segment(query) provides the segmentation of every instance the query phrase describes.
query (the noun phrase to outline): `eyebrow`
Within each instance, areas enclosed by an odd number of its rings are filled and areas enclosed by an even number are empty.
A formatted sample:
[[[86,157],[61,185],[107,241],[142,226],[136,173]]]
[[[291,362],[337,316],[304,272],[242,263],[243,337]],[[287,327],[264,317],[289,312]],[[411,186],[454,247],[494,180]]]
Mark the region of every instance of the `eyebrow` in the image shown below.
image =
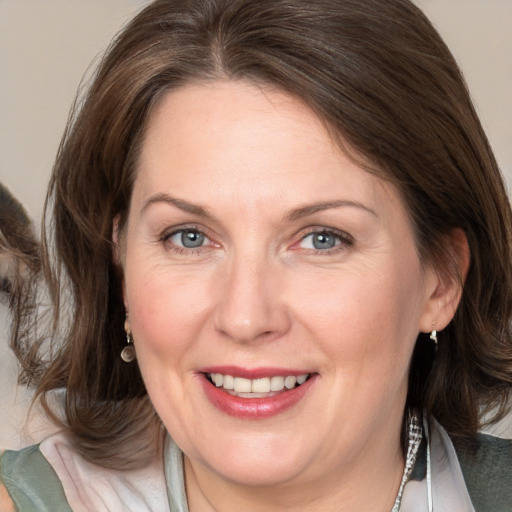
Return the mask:
[[[347,200],[338,200],[334,201],[329,201],[314,203],[293,209],[287,214],[285,218],[291,220],[298,220],[311,215],[320,211],[344,207],[349,207],[361,209],[378,218],[378,214],[372,209],[357,201]]]
[[[367,212],[378,218],[378,214],[372,209],[357,201],[347,200],[338,200],[334,201],[326,201],[314,203],[293,209],[285,215],[285,219],[295,221],[314,214],[321,211],[343,207],[348,207],[357,208]],[[151,205],[162,203],[175,207],[185,212],[190,213],[208,219],[212,219],[215,217],[205,208],[182,199],[176,198],[167,194],[161,193],[152,196],[146,200],[141,210],[141,216]]]
[[[155,194],[146,200],[141,210],[141,216],[152,205],[162,203],[175,207],[185,212],[210,219],[214,217],[206,208],[189,202],[185,200],[173,197],[167,194],[160,193],[162,194]]]

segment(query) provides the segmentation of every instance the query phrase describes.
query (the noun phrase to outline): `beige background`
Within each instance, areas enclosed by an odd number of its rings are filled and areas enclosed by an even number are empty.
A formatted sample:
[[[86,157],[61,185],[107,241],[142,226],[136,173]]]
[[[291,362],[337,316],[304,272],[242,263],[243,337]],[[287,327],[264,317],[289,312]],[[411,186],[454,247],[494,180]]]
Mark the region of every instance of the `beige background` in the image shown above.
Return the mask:
[[[85,72],[104,49],[114,34],[145,2],[141,0],[0,0],[0,178],[23,203],[33,218],[40,220],[45,190],[52,164],[73,98]],[[477,107],[509,184],[512,184],[512,0],[416,0],[434,22],[449,45],[465,73]],[[23,390],[13,391],[14,367],[5,349],[5,342],[0,338],[0,385],[3,408],[0,424],[0,447],[14,447],[42,436],[38,420],[31,425],[24,439],[15,434],[25,413],[27,398]],[[0,304],[0,333],[5,332],[8,320],[5,309]]]

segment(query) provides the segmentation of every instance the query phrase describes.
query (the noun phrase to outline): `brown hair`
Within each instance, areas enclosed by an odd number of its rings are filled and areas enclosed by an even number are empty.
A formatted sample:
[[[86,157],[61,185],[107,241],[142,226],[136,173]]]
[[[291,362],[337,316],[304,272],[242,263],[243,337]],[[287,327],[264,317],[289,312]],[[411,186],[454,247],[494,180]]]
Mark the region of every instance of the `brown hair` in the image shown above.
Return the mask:
[[[32,273],[37,273],[40,267],[39,250],[39,244],[36,238],[31,220],[21,204],[1,182],[0,184],[0,257],[8,261],[7,267],[0,275],[0,290],[13,295],[16,293],[16,288],[21,285],[21,281]]]
[[[131,453],[125,450],[156,420],[137,366],[124,364],[119,356],[124,343],[121,275],[112,258],[112,221],[118,215],[122,226],[126,219],[137,160],[145,125],[154,105],[165,92],[194,81],[227,78],[269,83],[302,99],[350,148],[370,162],[373,171],[394,182],[401,193],[413,223],[421,258],[456,279],[446,239],[455,227],[463,230],[469,242],[471,263],[458,310],[451,324],[440,334],[439,349],[434,359],[424,334],[419,336],[411,365],[408,402],[437,417],[452,436],[465,438],[475,435],[482,413],[498,406],[494,420],[503,414],[508,391],[512,384],[512,347],[510,326],[512,301],[511,211],[500,173],[456,63],[434,28],[417,7],[405,0],[158,0],[140,12],[115,40],[102,61],[84,100],[77,106],[61,144],[50,185],[47,207],[52,206],[53,239],[46,237],[45,266],[55,307],[56,325],[63,325],[63,303],[71,305],[69,322],[39,384],[38,393],[44,399],[49,390],[66,387],[65,424],[82,453],[105,465],[116,466],[124,459],[140,457],[140,442]]]
[[[0,185],[0,302],[4,299],[15,320],[11,334],[11,345],[20,361],[27,363],[37,355],[40,340],[34,339],[34,331],[28,327],[34,326],[34,322],[38,315],[36,313],[39,308],[37,289],[39,289],[41,264],[39,243],[35,234],[33,225],[27,213],[21,204],[1,182]],[[22,378],[23,382],[27,375],[37,374],[38,370],[37,365],[30,367],[25,367],[26,374]],[[26,357],[31,353],[33,357]]]

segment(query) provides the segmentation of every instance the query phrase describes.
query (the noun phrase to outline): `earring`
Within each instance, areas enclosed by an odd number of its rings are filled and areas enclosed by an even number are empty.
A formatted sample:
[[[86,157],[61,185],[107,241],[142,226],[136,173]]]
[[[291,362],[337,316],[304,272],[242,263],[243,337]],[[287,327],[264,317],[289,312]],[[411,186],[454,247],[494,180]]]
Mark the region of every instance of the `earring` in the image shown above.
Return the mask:
[[[123,348],[120,354],[121,359],[126,363],[130,363],[134,361],[136,357],[135,350],[133,343],[133,339],[131,333],[129,325],[128,318],[126,318],[125,322],[124,327],[126,334],[126,341],[127,345]]]
[[[437,352],[438,347],[438,343],[437,332],[435,328],[435,324],[433,324],[433,330],[431,331],[430,338],[434,343],[435,345],[435,349]]]

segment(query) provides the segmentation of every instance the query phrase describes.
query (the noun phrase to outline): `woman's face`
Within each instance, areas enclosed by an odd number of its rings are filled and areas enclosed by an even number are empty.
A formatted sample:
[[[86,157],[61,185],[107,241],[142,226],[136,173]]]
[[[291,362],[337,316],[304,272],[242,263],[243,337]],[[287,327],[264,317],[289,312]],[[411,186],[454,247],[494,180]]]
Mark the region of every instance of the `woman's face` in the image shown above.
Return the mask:
[[[223,81],[185,86],[166,95],[150,119],[139,162],[121,257],[124,269],[125,301],[140,367],[150,398],[166,427],[197,472],[243,484],[268,485],[333,480],[386,457],[397,458],[411,354],[418,332],[429,330],[434,320],[435,273],[422,267],[405,207],[392,186],[358,167],[335,146],[318,118],[298,100],[278,91],[241,82]]]

